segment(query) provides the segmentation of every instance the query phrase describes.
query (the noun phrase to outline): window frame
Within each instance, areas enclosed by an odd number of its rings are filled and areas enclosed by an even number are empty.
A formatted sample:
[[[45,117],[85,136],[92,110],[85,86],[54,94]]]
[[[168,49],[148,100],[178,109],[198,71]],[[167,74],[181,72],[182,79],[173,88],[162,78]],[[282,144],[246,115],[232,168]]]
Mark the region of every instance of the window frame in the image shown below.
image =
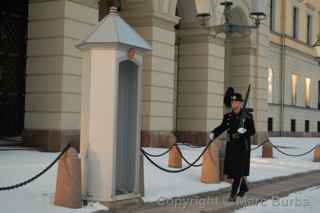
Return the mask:
[[[306,31],[307,29],[306,36],[307,38],[306,43],[310,46],[312,46],[312,41],[313,25],[313,15],[309,13],[307,13],[307,27]]]
[[[268,132],[273,132],[273,117],[268,117],[268,119],[267,124],[268,122],[267,128]]]
[[[293,12],[292,16],[293,14],[292,21],[293,19],[292,24],[292,35],[293,39],[294,39],[298,40],[299,36],[299,7],[297,6],[293,6]]]
[[[311,78],[307,77],[306,77],[304,81],[304,89],[305,103],[305,107],[310,108],[311,106],[311,81],[312,83]],[[310,80],[309,85],[307,85],[307,81],[308,79]],[[306,87],[309,86],[309,88]],[[310,92],[309,93],[309,94],[306,93]]]
[[[298,99],[297,100],[298,85],[300,76],[298,74],[294,73],[292,73],[291,76],[291,104],[293,105],[297,105]],[[292,77],[296,76],[296,81],[294,86],[294,78]],[[295,95],[294,93],[295,91]]]
[[[305,132],[308,133],[310,132],[310,120],[305,120]]]
[[[274,72],[272,67],[268,67],[268,103],[272,103],[273,99],[273,90],[274,76]],[[271,76],[270,78],[270,74],[271,72]]]
[[[290,119],[290,131],[292,132],[296,132],[296,119]]]

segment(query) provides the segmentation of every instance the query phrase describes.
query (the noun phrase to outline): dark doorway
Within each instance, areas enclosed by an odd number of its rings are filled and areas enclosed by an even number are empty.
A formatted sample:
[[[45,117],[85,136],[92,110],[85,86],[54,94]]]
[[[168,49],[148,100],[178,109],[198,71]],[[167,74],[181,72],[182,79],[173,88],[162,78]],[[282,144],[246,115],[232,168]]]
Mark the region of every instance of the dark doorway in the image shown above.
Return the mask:
[[[135,167],[136,163],[137,143],[137,123],[138,95],[138,66],[134,63],[128,60],[120,63],[119,66],[119,78],[118,101],[117,129],[116,162],[116,195],[127,194],[134,192],[134,184],[136,168]]]
[[[0,10],[0,136],[5,136],[7,137],[20,135],[24,127],[24,105],[25,83],[26,55],[27,25],[28,0],[2,0]]]

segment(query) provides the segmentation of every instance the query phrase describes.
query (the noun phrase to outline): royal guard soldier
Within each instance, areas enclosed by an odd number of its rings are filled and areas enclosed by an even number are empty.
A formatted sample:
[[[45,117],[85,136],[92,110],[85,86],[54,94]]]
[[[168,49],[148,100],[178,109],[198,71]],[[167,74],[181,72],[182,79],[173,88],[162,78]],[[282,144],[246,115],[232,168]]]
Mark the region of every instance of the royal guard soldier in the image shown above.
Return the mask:
[[[224,101],[226,107],[231,107],[231,112],[227,113],[223,116],[223,120],[220,125],[210,132],[209,137],[212,140],[217,137],[225,131],[227,131],[227,141],[225,153],[224,166],[224,174],[226,174],[228,178],[233,179],[232,187],[229,199],[229,201],[236,201],[237,195],[243,197],[245,193],[249,191],[246,181],[244,177],[249,176],[250,164],[250,154],[251,150],[250,143],[250,137],[255,134],[255,127],[253,117],[251,113],[252,111],[245,109],[247,102],[248,96],[250,89],[250,85],[246,96],[245,105],[243,102],[242,96],[238,93],[234,93],[234,89],[231,87],[229,87],[225,94]]]

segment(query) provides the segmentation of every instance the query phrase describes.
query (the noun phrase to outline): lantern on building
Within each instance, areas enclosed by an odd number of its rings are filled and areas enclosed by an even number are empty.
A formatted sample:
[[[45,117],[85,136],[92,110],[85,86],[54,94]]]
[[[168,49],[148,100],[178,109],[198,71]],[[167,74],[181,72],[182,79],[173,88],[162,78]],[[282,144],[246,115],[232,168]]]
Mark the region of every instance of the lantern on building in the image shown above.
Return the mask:
[[[200,21],[201,25],[205,25],[206,21],[207,20],[211,17],[210,10],[210,0],[195,0],[195,4],[197,16],[196,16]]]
[[[263,21],[266,17],[267,0],[252,0],[251,5],[251,10],[250,15],[249,15],[251,19],[255,20],[256,25],[259,25],[262,19]]]

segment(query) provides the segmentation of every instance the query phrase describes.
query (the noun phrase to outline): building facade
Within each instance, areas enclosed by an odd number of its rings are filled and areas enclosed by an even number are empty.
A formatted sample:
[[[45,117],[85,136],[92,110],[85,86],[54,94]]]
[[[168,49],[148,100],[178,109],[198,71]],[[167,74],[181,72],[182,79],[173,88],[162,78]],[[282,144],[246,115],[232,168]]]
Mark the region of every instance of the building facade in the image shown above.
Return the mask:
[[[249,33],[222,34],[216,35],[210,26],[221,24],[223,20],[221,0],[211,0],[211,17],[208,21],[208,27],[202,26],[197,18],[194,0],[120,0],[119,5],[120,14],[152,47],[151,53],[144,57],[143,108],[143,117],[141,137],[143,146],[167,146],[173,135],[181,141],[197,144],[206,144],[209,131],[219,124],[225,111],[223,104],[223,95],[226,88],[232,86],[244,95],[249,83],[253,86],[249,103],[254,109],[254,116],[257,132],[255,143],[264,140],[267,135],[308,135],[317,136],[320,129],[319,99],[320,85],[320,68],[315,60],[312,45],[320,28],[320,2],[316,0],[268,0],[267,19],[263,22],[258,30],[253,30]],[[79,142],[80,127],[81,73],[82,55],[75,45],[108,13],[108,9],[113,1],[105,0],[19,0],[19,4],[6,0],[1,10],[0,84],[1,94],[1,136],[23,136],[23,140],[26,145],[39,146],[48,151],[58,151],[64,143]],[[253,24],[249,17],[251,0],[233,0],[232,22],[238,24]]]

